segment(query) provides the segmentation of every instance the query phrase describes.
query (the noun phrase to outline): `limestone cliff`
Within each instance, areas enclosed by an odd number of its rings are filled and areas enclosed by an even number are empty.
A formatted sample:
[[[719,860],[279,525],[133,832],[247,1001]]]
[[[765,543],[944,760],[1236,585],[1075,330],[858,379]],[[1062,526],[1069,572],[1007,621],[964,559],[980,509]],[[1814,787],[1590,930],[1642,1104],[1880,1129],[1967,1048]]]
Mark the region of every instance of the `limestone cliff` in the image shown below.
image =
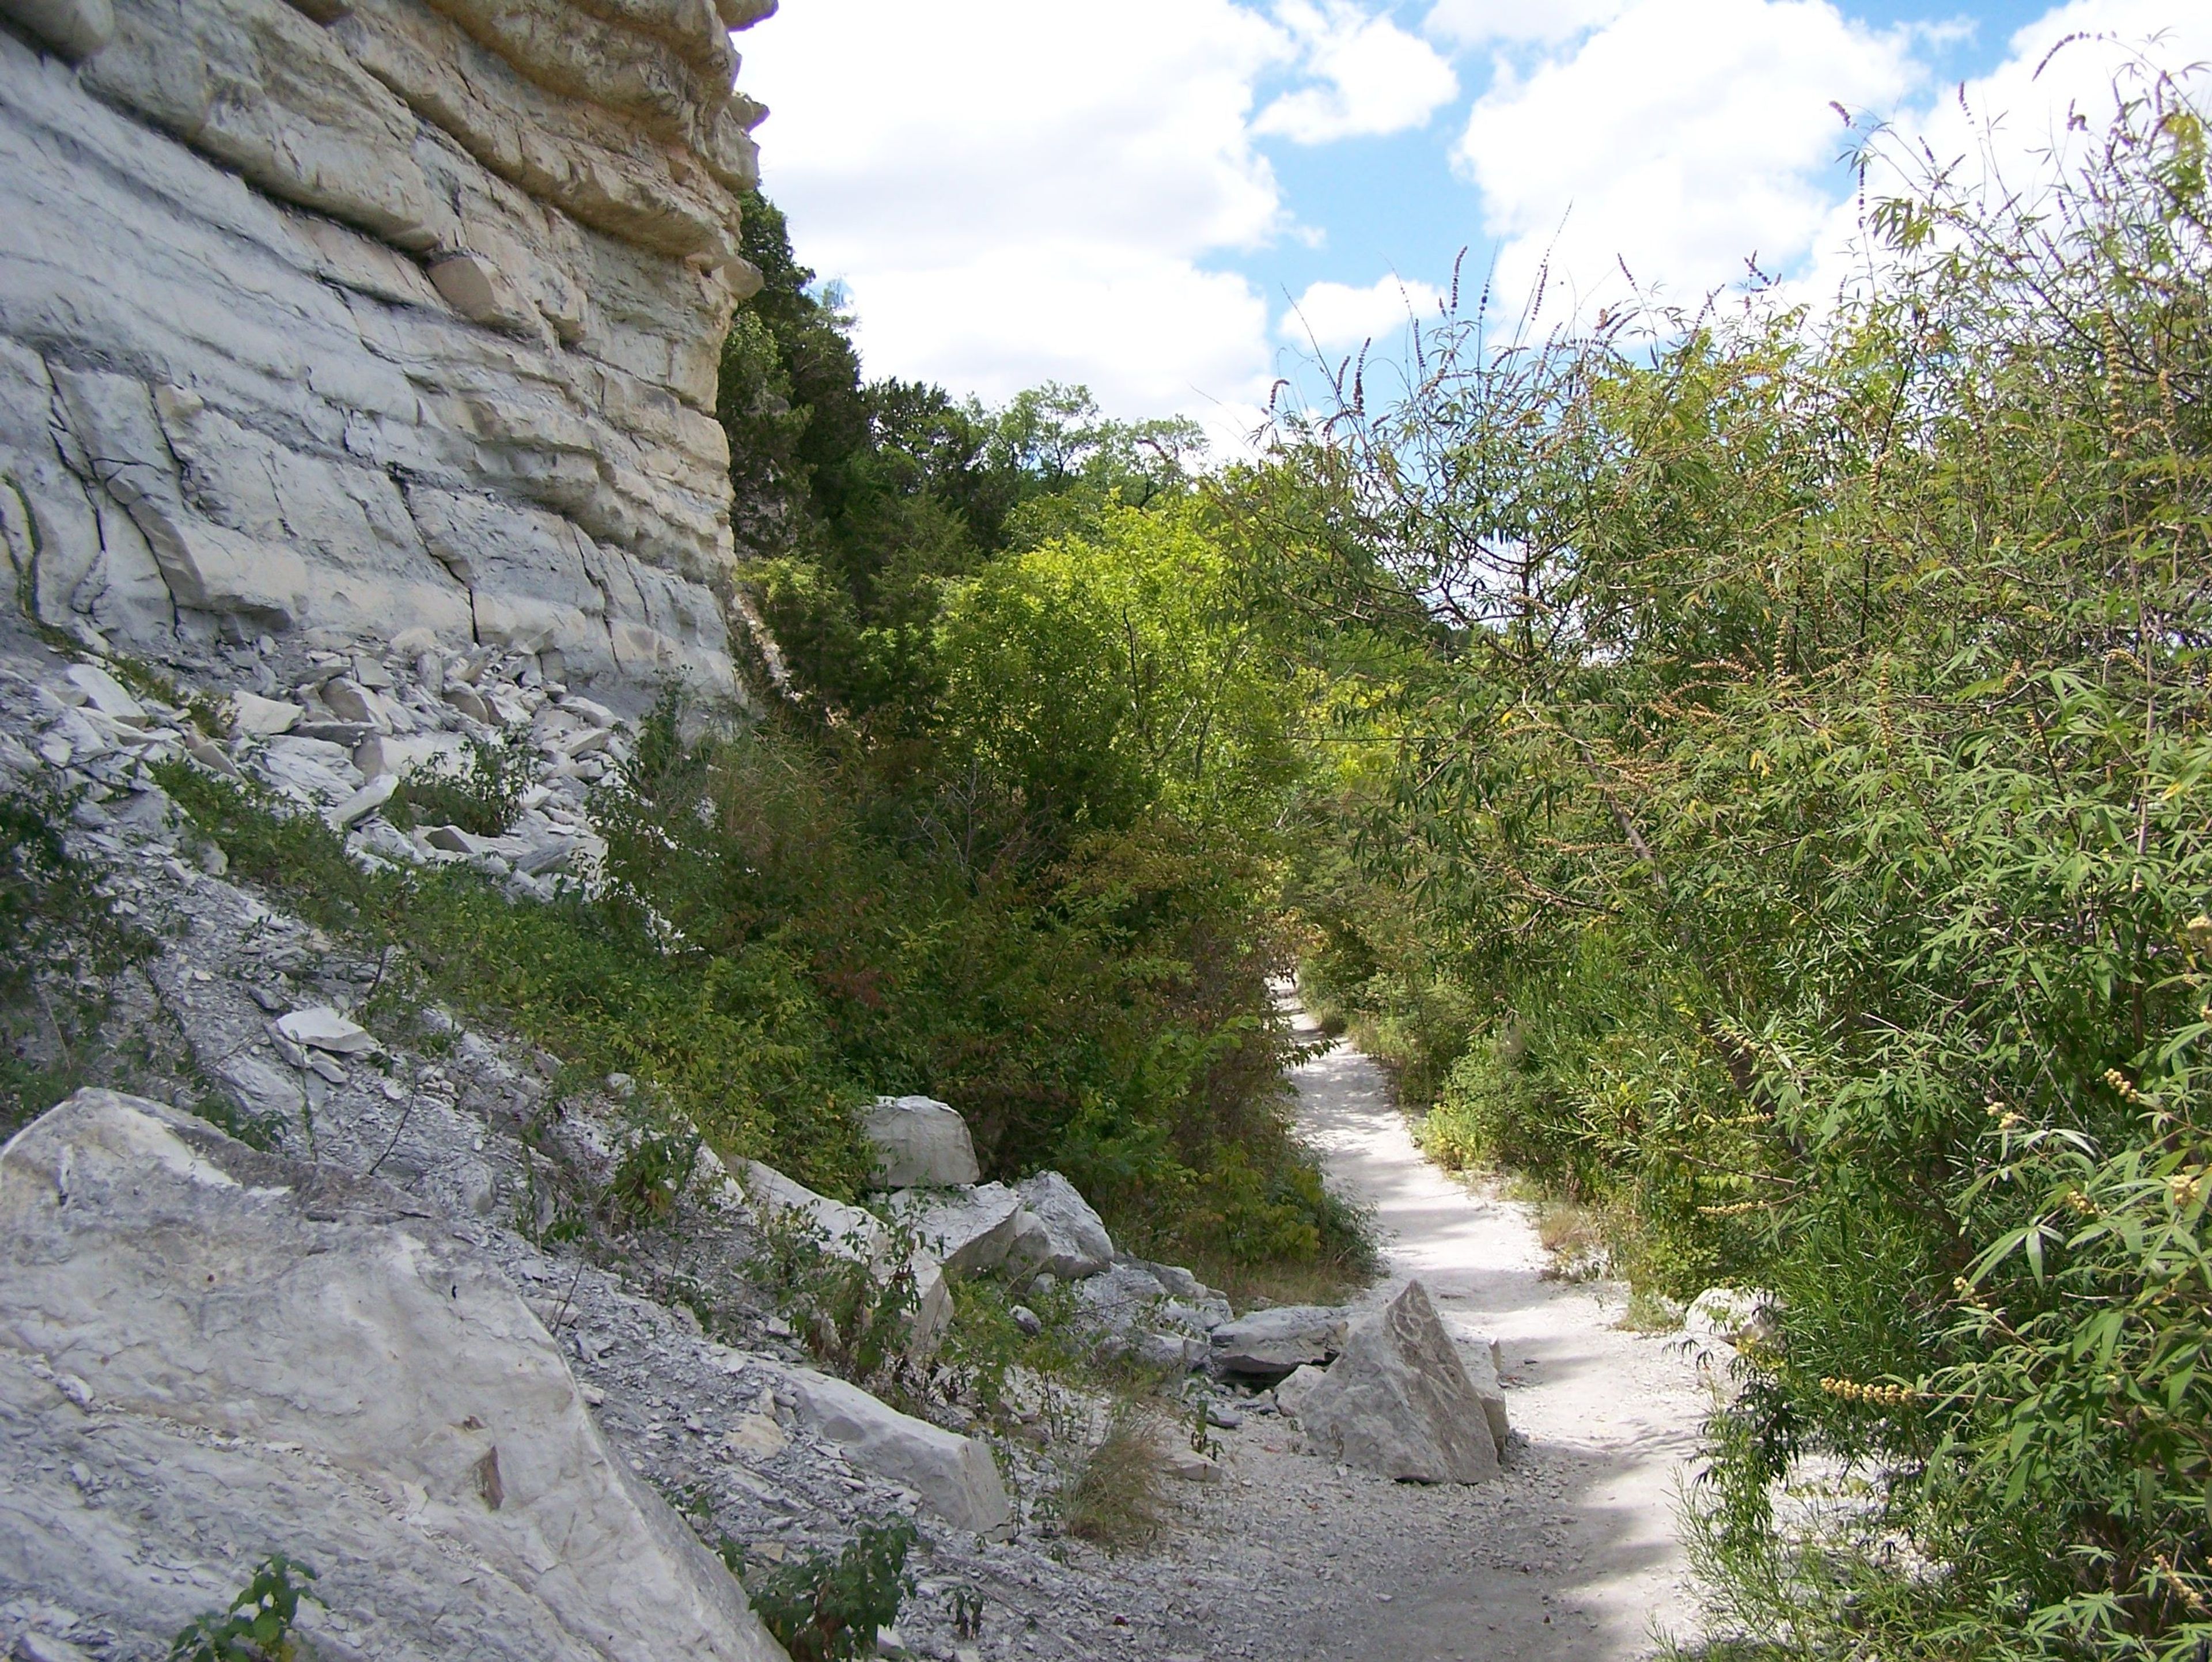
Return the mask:
[[[767,14],[771,0],[0,0],[0,532],[20,594],[43,621],[149,648],[268,634],[322,647],[386,639],[407,627],[539,653],[566,679],[636,691],[672,673],[726,687],[732,671],[723,600],[732,557],[726,441],[713,414],[719,350],[732,310],[760,281],[738,253],[739,195],[755,181],[757,106],[736,91],[731,33]]]

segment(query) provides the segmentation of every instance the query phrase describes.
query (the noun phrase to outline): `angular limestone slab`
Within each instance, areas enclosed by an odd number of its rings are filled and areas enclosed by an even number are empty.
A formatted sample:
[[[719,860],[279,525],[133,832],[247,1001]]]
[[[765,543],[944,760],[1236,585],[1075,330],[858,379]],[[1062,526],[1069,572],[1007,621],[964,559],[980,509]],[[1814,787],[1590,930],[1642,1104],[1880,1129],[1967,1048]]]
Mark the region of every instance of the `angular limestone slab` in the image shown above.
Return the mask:
[[[994,1458],[985,1444],[898,1412],[854,1384],[807,1369],[793,1369],[788,1373],[800,1416],[859,1468],[915,1489],[929,1509],[956,1527],[982,1532],[999,1529],[1011,1519],[1011,1507]]]
[[[1410,1282],[1390,1301],[1351,1322],[1342,1353],[1318,1381],[1294,1394],[1297,1416],[1311,1444],[1328,1455],[1391,1478],[1430,1482],[1474,1482],[1498,1476],[1498,1448],[1487,1415],[1454,1345],[1420,1282]]]
[[[964,1119],[947,1104],[922,1096],[881,1097],[863,1113],[864,1131],[878,1154],[877,1184],[886,1189],[972,1184],[978,1182],[981,1172]]]

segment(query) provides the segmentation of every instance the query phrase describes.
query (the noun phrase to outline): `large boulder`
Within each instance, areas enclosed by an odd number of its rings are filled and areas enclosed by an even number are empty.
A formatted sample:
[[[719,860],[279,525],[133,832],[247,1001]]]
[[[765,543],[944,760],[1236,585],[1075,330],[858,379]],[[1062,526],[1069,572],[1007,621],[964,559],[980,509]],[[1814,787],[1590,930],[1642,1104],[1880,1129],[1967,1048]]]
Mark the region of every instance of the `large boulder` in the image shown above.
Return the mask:
[[[782,1657],[724,1568],[608,1449],[551,1340],[495,1265],[399,1190],[261,1155],[165,1105],[85,1090],[33,1123],[0,1151],[0,1609],[67,1610],[72,1631],[111,1631],[101,1654],[161,1655],[178,1629],[244,1586],[256,1562],[278,1549],[313,1568],[325,1609],[306,1613],[317,1653],[343,1658],[657,1662],[671,1655],[760,1662]]]
[[[1327,1378],[1327,1370],[1320,1365],[1300,1366],[1273,1386],[1274,1401],[1280,1412],[1297,1420],[1311,1392]]]
[[[1290,1306],[1257,1311],[1212,1328],[1210,1336],[1211,1362],[1216,1371],[1270,1385],[1304,1365],[1325,1365],[1345,1348],[1348,1316],[1344,1307]]]
[[[933,1352],[951,1318],[951,1296],[942,1265],[928,1250],[918,1246],[901,1255],[891,1232],[872,1213],[827,1197],[760,1161],[748,1161],[741,1186],[746,1199],[763,1221],[781,1221],[811,1236],[823,1251],[868,1265],[879,1281],[887,1282],[902,1268],[911,1273],[917,1300],[908,1347],[909,1355],[921,1361]]]
[[[1013,1190],[1000,1184],[979,1186],[907,1190],[895,1196],[888,1209],[894,1221],[912,1231],[921,1246],[938,1258],[948,1273],[968,1277],[1004,1265],[1022,1238],[1023,1204]]]
[[[876,1184],[885,1189],[975,1184],[981,1172],[964,1118],[947,1105],[925,1096],[880,1097],[864,1114],[863,1130],[877,1153]]]
[[[819,1435],[842,1450],[854,1466],[915,1490],[929,1511],[957,1527],[984,1533],[1001,1528],[1012,1517],[1011,1507],[990,1449],[978,1440],[943,1429],[892,1409],[855,1385],[811,1370],[793,1368],[787,1373],[799,1414]]]
[[[1458,1354],[1420,1282],[1411,1282],[1386,1304],[1356,1318],[1348,1326],[1342,1354],[1319,1379],[1294,1395],[1297,1417],[1310,1444],[1321,1452],[1392,1478],[1431,1482],[1483,1481],[1499,1473],[1498,1449],[1487,1416]]]
[[[1115,1245],[1102,1220],[1072,1183],[1059,1172],[1046,1171],[1017,1183],[1014,1191],[1041,1227],[1035,1262],[1027,1267],[1066,1280],[1083,1279],[1105,1271],[1115,1260]]]
[[[1126,1257],[1103,1272],[1073,1284],[1079,1317],[1094,1333],[1101,1355],[1115,1357],[1133,1355],[1147,1366],[1195,1370],[1206,1363],[1206,1331],[1231,1314],[1226,1303],[1185,1272]],[[1168,1277],[1193,1290],[1197,1298],[1183,1298]]]

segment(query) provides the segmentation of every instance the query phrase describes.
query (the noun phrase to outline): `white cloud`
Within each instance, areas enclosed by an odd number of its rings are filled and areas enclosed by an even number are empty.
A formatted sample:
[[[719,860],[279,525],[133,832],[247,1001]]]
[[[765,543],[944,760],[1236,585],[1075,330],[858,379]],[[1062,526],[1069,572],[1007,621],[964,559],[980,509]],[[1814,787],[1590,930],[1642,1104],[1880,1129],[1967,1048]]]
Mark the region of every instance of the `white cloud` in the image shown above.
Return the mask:
[[[2007,40],[2007,57],[1987,75],[1942,90],[1924,107],[1902,112],[1870,153],[1867,198],[1910,193],[1921,186],[1929,167],[1949,170],[1960,186],[2035,195],[2057,168],[2070,168],[2091,159],[2116,113],[2115,97],[2140,94],[2146,64],[2178,73],[2212,61],[2212,15],[2201,11],[2182,18],[2163,0],[2073,0],[2016,30]],[[1798,288],[1816,304],[1834,296],[1840,284],[1865,271],[1868,251],[1855,196],[1838,201],[1820,240],[1818,261]],[[2200,73],[2192,81],[2200,99],[2212,89]]]
[[[1262,393],[1268,363],[1266,302],[1246,278],[1204,269],[1208,256],[1262,246],[1286,228],[1277,180],[1249,132],[1256,82],[1295,60],[1297,45],[1267,19],[1227,0],[1126,0],[1113,8],[1010,0],[807,0],[738,38],[747,58],[740,83],[773,111],[762,132],[765,191],[788,213],[801,259],[848,286],[868,373],[939,380],[953,391],[1000,399],[1049,375],[1085,381],[1114,412],[1152,415]]]
[[[1556,45],[1570,41],[1587,31],[1611,21],[1626,9],[1629,0],[1437,0],[1423,25],[1429,33],[1467,49],[1501,43],[1537,43]]]
[[[1049,376],[1085,382],[1115,414],[1247,411],[1265,395],[1272,359],[1268,307],[1256,285],[1213,263],[1298,234],[1258,139],[1260,88],[1290,84],[1269,110],[1267,131],[1309,143],[1346,134],[1391,132],[1423,119],[1456,88],[1450,70],[1427,44],[1343,0],[1277,0],[1273,14],[1238,0],[1122,0],[1114,7],[1020,0],[806,0],[743,35],[744,88],[773,111],[763,129],[765,190],[789,214],[800,258],[848,288],[868,373],[925,378],[996,400]]]
[[[1328,280],[1311,283],[1281,320],[1279,332],[1294,348],[1342,350],[1355,350],[1368,340],[1390,341],[1413,319],[1431,320],[1443,297],[1438,290],[1425,283],[1387,277],[1364,289]]]
[[[1978,153],[2010,178],[2054,156],[2080,160],[2100,141],[2115,112],[2115,78],[2124,77],[2124,92],[2142,89],[2135,73],[2144,59],[2174,71],[2212,59],[2212,11],[2173,6],[2168,0],[2073,0],[2015,31],[2008,42],[2008,57],[1995,70],[1939,99],[1899,128],[1926,145],[1941,163],[1972,159]],[[2085,125],[2069,130],[2069,116],[2078,112]],[[1982,130],[1994,118],[1993,132]]]
[[[1427,43],[1404,30],[1386,16],[1369,15],[1346,0],[1282,0],[1275,15],[1302,48],[1304,70],[1321,84],[1299,88],[1277,97],[1259,117],[1255,131],[1309,145],[1352,137],[1388,135],[1417,127],[1458,94],[1458,82],[1450,64]]]
[[[1454,159],[1483,193],[1486,228],[1500,240],[1500,291],[1519,296],[1547,264],[1555,300],[1589,306],[1626,293],[1623,271],[1683,301],[1744,276],[1747,257],[1771,272],[1798,265],[1814,251],[1848,181],[1835,162],[1847,137],[1832,102],[1856,109],[1892,109],[1923,79],[1906,32],[1876,30],[1847,19],[1826,0],[1636,0],[1583,41],[1520,76],[1505,65],[1472,112]]]

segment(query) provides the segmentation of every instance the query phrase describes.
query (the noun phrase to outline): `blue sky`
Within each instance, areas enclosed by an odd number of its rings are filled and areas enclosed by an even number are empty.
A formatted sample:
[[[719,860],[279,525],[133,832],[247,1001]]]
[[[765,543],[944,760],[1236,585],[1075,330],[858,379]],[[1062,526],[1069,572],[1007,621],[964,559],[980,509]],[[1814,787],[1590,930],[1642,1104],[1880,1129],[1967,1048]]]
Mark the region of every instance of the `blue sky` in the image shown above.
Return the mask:
[[[995,400],[1046,379],[1083,380],[1117,414],[1196,414],[1225,435],[1249,426],[1274,375],[1295,371],[1310,338],[1332,353],[1401,326],[1407,301],[1427,307],[1464,247],[1470,283],[1492,269],[1516,302],[1547,264],[1554,307],[1593,307],[1625,293],[1624,265],[1644,289],[1690,301],[1742,275],[1746,259],[1812,291],[1835,281],[1854,231],[1852,176],[1836,159],[1852,135],[1835,110],[2025,178],[2072,104],[2099,119],[2116,64],[2163,33],[2157,55],[2172,67],[2212,57],[2212,5],[2196,0],[2074,0],[2057,7],[2000,0],[1960,7],[1799,0],[785,0],[785,10],[741,38],[744,87],[773,111],[761,131],[765,189],[787,210],[800,256],[850,290],[868,373],[921,377]],[[2099,36],[2037,71],[2057,40],[2082,32]]]

